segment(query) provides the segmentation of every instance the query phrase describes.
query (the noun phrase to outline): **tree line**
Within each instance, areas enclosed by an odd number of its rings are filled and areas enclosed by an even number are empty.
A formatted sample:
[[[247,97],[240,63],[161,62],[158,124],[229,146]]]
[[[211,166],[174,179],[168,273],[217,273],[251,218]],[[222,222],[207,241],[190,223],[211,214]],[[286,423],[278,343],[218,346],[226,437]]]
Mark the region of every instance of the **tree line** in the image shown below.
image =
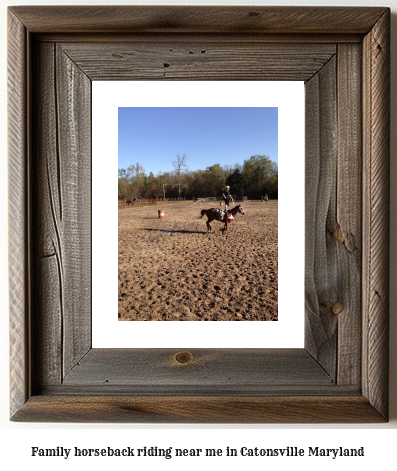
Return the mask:
[[[231,193],[238,198],[246,196],[250,199],[261,199],[266,193],[270,199],[278,199],[278,165],[265,155],[258,155],[252,156],[241,164],[228,165],[222,166],[217,163],[202,170],[188,171],[187,156],[178,154],[176,160],[172,162],[174,170],[170,172],[160,172],[155,176],[151,171],[148,175],[140,163],[132,164],[127,169],[122,168],[118,169],[118,199],[149,198],[165,198],[182,197],[189,199],[195,197],[220,197],[226,185],[230,186]]]

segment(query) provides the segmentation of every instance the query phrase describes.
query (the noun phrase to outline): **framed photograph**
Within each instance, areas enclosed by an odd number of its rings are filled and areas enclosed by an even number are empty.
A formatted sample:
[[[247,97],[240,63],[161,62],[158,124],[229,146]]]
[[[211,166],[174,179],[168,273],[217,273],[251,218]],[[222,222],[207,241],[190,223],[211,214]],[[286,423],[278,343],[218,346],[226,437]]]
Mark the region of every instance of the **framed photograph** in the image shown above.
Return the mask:
[[[98,81],[92,83],[92,200],[101,203],[92,205],[92,347],[119,348],[170,348],[183,338],[188,348],[262,348],[303,348],[304,342],[304,83],[300,81],[254,81],[247,90],[246,81]],[[233,212],[241,208],[227,230],[221,216],[210,222],[211,231],[207,231],[206,214],[222,214],[224,206],[221,194],[229,182],[233,196],[228,207]],[[178,198],[177,174],[173,169],[178,149],[184,149],[177,155],[186,157],[187,170],[181,172],[182,198]],[[261,201],[261,193],[270,195],[270,201]],[[113,202],[119,189],[119,209]],[[290,201],[300,201],[291,212]],[[118,313],[119,324],[108,312]],[[103,240],[112,249],[103,251]],[[120,177],[116,188],[117,163]],[[278,300],[278,292],[289,293]],[[295,308],[296,302],[303,306],[298,312]],[[224,322],[192,322],[200,320]]]
[[[389,119],[389,8],[377,7],[176,7],[97,6],[19,7],[8,8],[8,76],[10,235],[10,296],[11,420],[27,422],[262,423],[375,423],[388,421]],[[290,297],[292,311],[305,318],[303,347],[288,348],[254,344],[221,346],[225,322],[210,322],[210,328],[216,329],[215,345],[200,347],[179,334],[171,346],[146,346],[133,330],[129,348],[93,346],[93,306],[98,304],[98,295],[93,293],[94,271],[102,270],[96,252],[93,260],[93,208],[99,204],[93,197],[94,119],[93,91],[97,82],[191,83],[194,91],[196,82],[244,83],[261,93],[260,85],[269,82],[304,82],[304,193],[302,201],[290,200],[292,213],[294,205],[304,206],[304,240],[295,242],[304,248],[304,271],[301,295],[287,288],[279,296]],[[112,249],[104,238],[103,254]]]

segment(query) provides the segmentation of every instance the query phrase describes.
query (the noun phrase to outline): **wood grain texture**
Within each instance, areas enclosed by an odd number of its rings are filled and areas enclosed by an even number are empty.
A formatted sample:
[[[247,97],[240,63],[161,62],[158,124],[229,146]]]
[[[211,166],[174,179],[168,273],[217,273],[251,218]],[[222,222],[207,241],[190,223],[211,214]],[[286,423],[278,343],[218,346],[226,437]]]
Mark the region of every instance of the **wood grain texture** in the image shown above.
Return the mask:
[[[36,312],[34,332],[34,347],[37,357],[36,385],[61,383],[64,376],[91,347],[91,165],[91,118],[90,114],[91,94],[91,83],[79,69],[51,43],[39,43],[34,50],[38,67],[36,71],[35,92],[37,103],[35,122],[35,180],[39,183],[34,191],[33,210],[35,216],[34,231],[37,236],[34,264],[36,282],[34,287]]]
[[[337,318],[331,310],[340,297],[340,287],[338,269],[338,241],[330,236],[336,229],[336,197],[337,141],[336,58],[334,57],[306,84],[306,105],[305,109],[306,121],[305,211],[305,347],[321,364],[330,375],[336,379],[337,342]]]
[[[260,48],[257,41],[252,40],[243,44],[238,40],[232,38],[228,40],[224,38],[191,42],[176,42],[175,38],[164,35],[154,44],[149,40],[141,39],[132,39],[126,44],[66,44],[63,49],[65,54],[92,80],[291,80],[308,81],[336,52],[336,46],[332,44],[262,44]]]
[[[336,271],[338,278],[337,289],[332,310],[338,322],[337,385],[360,384],[362,355],[362,333],[361,329],[362,313],[362,201],[363,197],[362,178],[362,126],[361,93],[362,55],[360,45],[338,45],[337,65],[338,77],[337,99],[338,145],[335,205],[336,215],[328,234],[337,242],[335,246],[337,261]]]
[[[214,33],[219,34],[231,32],[238,35],[244,32],[266,34],[278,33],[321,34],[365,33],[371,30],[372,26],[383,14],[385,8],[379,7],[370,8],[328,7],[261,7],[179,6],[175,7],[159,6],[130,7],[126,6],[83,6],[79,7],[61,6],[55,8],[19,6],[11,9],[32,32],[102,33],[101,32],[120,34],[133,31],[137,33],[162,33],[166,32],[191,33]]]
[[[63,53],[61,47],[56,47],[56,87],[57,101],[58,159],[60,167],[58,174],[62,196],[63,209],[59,215],[65,252],[62,269],[64,280],[64,337],[63,366],[64,377],[91,347],[91,184],[91,80]]]
[[[225,394],[232,394],[248,392],[257,394],[269,387],[277,394],[282,393],[287,386],[316,387],[334,385],[333,380],[315,360],[303,349],[195,349],[189,350],[190,361],[181,364],[176,360],[178,352],[184,350],[172,349],[93,349],[83,358],[65,378],[63,384],[71,390],[86,385],[103,387],[102,391],[106,392],[106,387],[110,388],[129,385],[132,391],[144,391],[151,394],[161,391],[178,390],[187,393],[221,390]]]
[[[388,406],[388,397],[389,295],[389,173],[390,166],[389,157],[390,136],[388,124],[390,115],[390,38],[389,34],[390,12],[387,10],[364,40],[364,75],[363,79],[364,113],[364,214],[363,235],[365,243],[363,257],[364,262],[363,281],[364,310],[363,327],[364,360],[363,365],[363,391],[377,409],[387,416]]]
[[[137,397],[132,395],[124,396],[100,396],[92,394],[88,396],[81,395],[45,396],[33,397],[14,417],[15,421],[65,422],[84,423],[116,423],[120,422],[135,423],[227,423],[231,424],[246,423],[298,423],[377,423],[386,421],[371,405],[368,400],[360,396],[335,397],[331,396],[316,397],[310,396],[296,397],[292,396],[280,397],[255,397],[239,396],[235,397],[215,396],[173,396]]]
[[[55,52],[53,43],[33,47],[37,65],[33,87],[33,92],[36,102],[34,118],[33,145],[34,164],[32,177],[36,184],[32,192],[32,201],[34,245],[32,291],[34,310],[32,314],[32,349],[35,356],[33,365],[34,389],[40,384],[60,384],[63,376],[62,359],[63,349],[64,289],[63,264],[64,253],[62,229],[59,219],[62,204],[61,183],[59,178],[58,139],[57,117],[56,112],[55,71],[54,64]]]
[[[11,418],[20,421],[127,422],[216,422],[245,423],[381,422],[387,420],[388,245],[388,184],[389,10],[382,8],[287,8],[123,7],[13,7],[9,14],[9,53],[10,179],[12,195],[17,196],[10,234],[14,303],[11,309],[11,341],[12,369]],[[248,80],[289,79],[306,81],[307,172],[306,177],[306,349],[295,351],[244,350],[240,351],[193,350],[182,365],[176,359],[177,350],[91,350],[90,271],[90,152],[91,79],[174,80]],[[363,46],[357,39],[357,34],[365,35]]]
[[[26,29],[15,17],[11,12],[8,16],[8,38],[9,42],[8,57],[8,116],[9,210],[9,282],[10,290],[9,294],[10,312],[10,360],[11,364],[10,377],[11,396],[10,401],[11,414],[15,413],[27,400],[30,394],[29,353],[29,314],[30,310],[29,295],[29,265],[30,261],[29,246],[29,204],[28,129],[27,123],[28,105],[28,89],[26,60],[28,53],[28,41]]]

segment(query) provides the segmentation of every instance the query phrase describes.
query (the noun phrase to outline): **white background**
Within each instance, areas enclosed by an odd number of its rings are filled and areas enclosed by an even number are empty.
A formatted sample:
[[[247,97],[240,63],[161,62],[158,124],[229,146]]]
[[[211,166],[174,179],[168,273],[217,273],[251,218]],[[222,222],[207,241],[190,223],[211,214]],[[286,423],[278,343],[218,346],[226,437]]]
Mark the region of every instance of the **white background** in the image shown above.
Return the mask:
[[[184,348],[302,348],[304,344],[304,102],[304,82],[253,82],[247,87],[245,82],[204,82],[106,82],[98,81],[92,83],[93,97],[93,142],[92,185],[93,201],[101,201],[101,205],[93,205],[92,214],[93,233],[92,237],[93,255],[93,348],[176,348],[183,338]],[[117,322],[118,282],[117,252],[118,242],[118,209],[114,203],[117,190],[117,181],[115,177],[117,170],[118,107],[172,106],[187,107],[278,107],[279,137],[278,155],[279,169],[279,235],[278,322]],[[103,241],[110,250],[103,250]]]
[[[397,237],[397,167],[395,157],[397,153],[396,87],[397,39],[397,0],[362,0],[358,2],[341,0],[336,3],[325,1],[306,1],[300,5],[374,5],[391,6],[392,15],[391,125],[391,284],[390,297],[391,327],[390,376],[390,423],[383,425],[341,425],[314,426],[306,425],[274,426],[268,425],[246,426],[215,425],[199,426],[142,425],[92,424],[83,425],[47,424],[19,424],[8,422],[8,307],[7,262],[7,213],[6,108],[6,6],[13,4],[62,4],[55,0],[48,2],[23,0],[16,2],[1,2],[1,21],[0,25],[1,43],[1,112],[0,193],[1,197],[0,216],[1,224],[0,303],[0,347],[1,351],[0,372],[1,387],[0,408],[0,463],[3,469],[38,469],[42,470],[85,469],[89,466],[95,466],[96,471],[116,466],[118,470],[151,469],[156,466],[162,469],[184,470],[219,469],[229,468],[239,470],[243,467],[252,470],[274,469],[274,465],[291,465],[297,470],[308,470],[349,469],[356,466],[362,470],[393,469],[396,463],[395,446],[397,442],[397,328],[397,294],[396,285],[397,263],[396,243]],[[232,462],[225,458],[192,458],[174,459],[154,458],[137,461],[129,459],[95,459],[65,460],[61,458],[30,458],[30,446],[46,448],[59,446],[70,447],[129,447],[144,446],[217,448],[250,446],[267,447],[300,446],[320,446],[325,448],[365,446],[365,458],[291,458],[279,459],[249,458],[234,458]],[[267,2],[235,2],[218,0],[217,5],[265,5]],[[211,2],[196,1],[192,2],[171,2],[175,4],[215,4]],[[85,0],[85,4],[110,4],[110,0],[92,2]],[[270,4],[291,5],[291,1],[275,1]],[[64,4],[81,4],[81,1],[69,1]],[[171,3],[157,0],[157,4],[167,4]],[[140,0],[139,4],[148,4],[151,2]]]

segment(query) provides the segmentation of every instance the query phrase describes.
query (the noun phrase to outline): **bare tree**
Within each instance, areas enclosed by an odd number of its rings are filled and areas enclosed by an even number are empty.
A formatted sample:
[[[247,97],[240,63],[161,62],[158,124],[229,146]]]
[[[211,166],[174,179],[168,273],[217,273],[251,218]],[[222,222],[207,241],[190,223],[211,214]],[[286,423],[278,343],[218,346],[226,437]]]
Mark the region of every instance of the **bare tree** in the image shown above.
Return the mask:
[[[176,182],[178,186],[178,195],[180,198],[181,194],[181,189],[183,181],[185,177],[185,169],[187,169],[187,165],[186,163],[187,157],[184,153],[181,157],[179,153],[176,157],[177,160],[172,162],[173,165],[175,169],[175,172]]]

